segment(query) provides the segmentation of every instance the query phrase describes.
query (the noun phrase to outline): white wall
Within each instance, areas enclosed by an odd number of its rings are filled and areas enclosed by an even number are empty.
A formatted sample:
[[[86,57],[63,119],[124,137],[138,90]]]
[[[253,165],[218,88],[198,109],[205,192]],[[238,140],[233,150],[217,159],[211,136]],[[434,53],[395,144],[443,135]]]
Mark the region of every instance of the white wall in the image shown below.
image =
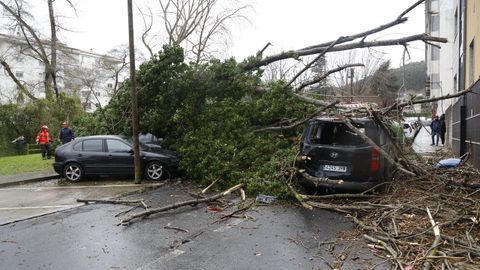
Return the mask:
[[[82,102],[86,102],[82,95],[82,91],[89,91],[89,88],[84,86],[79,78],[72,78],[65,74],[67,69],[90,70],[95,71],[96,79],[94,85],[94,92],[99,93],[98,100],[93,96],[90,97],[91,107],[85,110],[91,112],[95,111],[98,101],[102,107],[106,106],[111,98],[111,89],[107,86],[110,84],[114,85],[114,82],[107,70],[103,70],[98,64],[103,56],[92,52],[87,52],[71,48],[64,48],[58,51],[58,65],[57,82],[60,91],[70,94],[76,93],[81,98]],[[0,38],[0,56],[5,57],[13,73],[19,72],[24,73],[22,77],[17,78],[29,86],[28,87],[36,97],[41,98],[45,96],[44,91],[43,79],[44,75],[44,66],[42,62],[31,57],[20,54],[16,46],[12,46],[12,40],[2,35]],[[1,66],[0,68],[0,104],[15,102],[18,94],[17,86]],[[76,80],[77,89],[65,89],[65,82],[70,83]]]
[[[427,58],[427,74],[432,75],[436,73],[439,75],[439,83],[431,85],[431,97],[436,97],[457,92],[457,87],[454,78],[456,76],[458,81],[459,53],[459,44],[458,19],[455,21],[455,12],[457,9],[457,18],[460,18],[459,0],[435,0],[431,2],[431,9],[432,13],[437,13],[439,18],[439,30],[430,32],[431,35],[447,38],[449,42],[442,44],[440,44],[441,48],[439,52],[439,60],[431,60],[431,46],[427,46],[427,50],[426,54]],[[443,114],[453,103],[457,99],[449,99],[438,102],[437,115]],[[454,31],[456,27],[458,31]]]

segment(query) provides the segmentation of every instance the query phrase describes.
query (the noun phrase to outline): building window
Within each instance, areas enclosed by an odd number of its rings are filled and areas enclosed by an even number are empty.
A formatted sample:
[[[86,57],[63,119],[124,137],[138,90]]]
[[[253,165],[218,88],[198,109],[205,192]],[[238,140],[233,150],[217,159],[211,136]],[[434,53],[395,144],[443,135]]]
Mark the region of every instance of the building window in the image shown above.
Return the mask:
[[[454,92],[458,92],[458,82],[457,75],[456,73],[453,79],[453,86]]]
[[[431,84],[431,89],[438,89],[440,85],[440,78],[439,73],[433,73],[430,78]]]
[[[95,95],[98,97],[102,96],[101,95],[101,93],[99,92],[95,92]]]
[[[113,84],[112,83],[108,83],[107,86],[107,88],[112,89],[113,88]]]
[[[23,78],[24,73],[22,72],[24,71],[16,71],[15,76],[18,78]]]
[[[431,59],[432,61],[439,60],[440,56],[440,49],[434,46],[431,46]]]
[[[81,91],[81,94],[82,98],[87,98],[89,95],[89,91]]]
[[[439,17],[440,16],[436,14],[432,14],[431,17],[431,32],[434,32],[439,31],[440,22]]]
[[[459,25],[458,24],[459,20],[458,19],[458,8],[455,9],[454,18],[454,39],[456,39],[458,32]]]
[[[474,76],[475,62],[474,58],[475,56],[475,52],[474,43],[475,39],[472,39],[472,40],[469,46],[469,84],[472,85],[473,85],[474,81]]]

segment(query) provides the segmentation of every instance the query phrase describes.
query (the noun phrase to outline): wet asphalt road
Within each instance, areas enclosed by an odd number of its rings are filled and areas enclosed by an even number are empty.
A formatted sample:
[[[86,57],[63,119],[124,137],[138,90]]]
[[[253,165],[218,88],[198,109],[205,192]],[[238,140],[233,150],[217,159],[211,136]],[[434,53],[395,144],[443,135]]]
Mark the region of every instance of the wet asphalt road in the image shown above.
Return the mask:
[[[82,205],[76,202],[76,198],[91,198],[104,199],[119,196],[126,193],[137,191],[145,187],[160,184],[156,182],[145,182],[141,185],[135,185],[127,180],[109,180],[103,179],[99,180],[83,181],[74,183],[61,179],[52,180],[26,184],[0,188],[0,225],[32,217],[46,214]]]
[[[228,209],[217,213],[207,212],[207,205],[190,206],[135,222],[128,226],[115,226],[121,220],[113,215],[131,207],[118,205],[100,205],[90,204],[31,219],[0,226],[0,269],[330,269],[329,264],[333,265],[336,257],[345,259],[342,269],[367,269],[382,260],[372,256],[364,241],[353,241],[337,239],[342,236],[342,231],[353,229],[353,225],[343,216],[332,212],[321,210],[308,211],[296,207],[284,206],[257,206],[246,213],[251,219],[241,219],[233,218],[221,223],[212,223],[220,216],[235,209]],[[173,184],[125,197],[129,199],[144,198],[153,207],[175,202],[192,198],[183,191],[187,188],[181,184]],[[187,230],[183,232],[164,228],[167,224]],[[389,269],[386,264],[374,269]],[[335,245],[325,242],[336,241]]]

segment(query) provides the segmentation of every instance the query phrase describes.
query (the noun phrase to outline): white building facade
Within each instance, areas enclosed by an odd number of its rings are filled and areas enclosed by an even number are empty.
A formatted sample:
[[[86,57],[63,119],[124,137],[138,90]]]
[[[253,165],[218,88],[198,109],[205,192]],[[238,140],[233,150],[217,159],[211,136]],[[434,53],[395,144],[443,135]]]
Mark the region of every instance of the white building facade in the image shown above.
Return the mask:
[[[449,42],[439,45],[439,48],[433,45],[426,45],[425,54],[426,54],[427,78],[426,93],[427,97],[437,97],[458,92],[459,86],[459,70],[461,34],[460,27],[461,19],[460,0],[426,0],[426,33],[435,36],[447,38]],[[433,104],[432,109],[432,116],[444,114],[449,107],[457,100],[455,99],[446,99]]]
[[[57,51],[57,84],[60,92],[64,92],[68,95],[78,95],[86,112],[93,112],[98,108],[107,105],[115,91],[116,91],[125,77],[120,74],[119,79],[115,79],[114,71],[122,65],[121,61],[115,58],[91,52],[81,50],[61,45]],[[0,34],[0,57],[7,62],[12,72],[22,84],[24,84],[31,94],[38,98],[45,98],[45,90],[43,82],[45,75],[45,66],[42,61],[31,56],[34,54],[26,52],[25,41],[19,37]],[[7,73],[5,69],[0,66],[0,104],[17,102],[19,97],[19,93],[17,85],[14,81]]]

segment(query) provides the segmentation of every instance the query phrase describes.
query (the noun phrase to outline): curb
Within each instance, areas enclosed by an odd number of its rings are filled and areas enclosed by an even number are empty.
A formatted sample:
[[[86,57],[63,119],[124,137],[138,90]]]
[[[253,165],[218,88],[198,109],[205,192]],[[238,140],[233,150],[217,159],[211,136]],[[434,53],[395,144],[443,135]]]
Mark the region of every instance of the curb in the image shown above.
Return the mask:
[[[38,177],[30,178],[17,181],[8,182],[4,183],[0,183],[0,188],[17,185],[29,183],[34,182],[44,181],[54,179],[61,178],[62,176],[57,174],[53,174],[51,175],[44,176]]]

